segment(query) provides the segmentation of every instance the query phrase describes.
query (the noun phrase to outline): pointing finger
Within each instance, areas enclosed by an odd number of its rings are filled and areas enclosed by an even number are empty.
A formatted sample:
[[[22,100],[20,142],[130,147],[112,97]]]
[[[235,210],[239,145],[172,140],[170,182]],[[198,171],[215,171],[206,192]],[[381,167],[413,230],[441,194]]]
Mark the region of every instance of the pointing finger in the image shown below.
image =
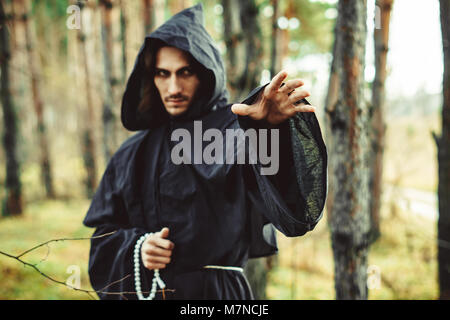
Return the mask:
[[[279,90],[279,92],[287,94],[291,93],[295,89],[304,85],[304,83],[302,80],[298,79],[294,79],[286,82]]]
[[[315,112],[316,110],[316,108],[314,106],[302,104],[301,105],[295,106],[294,109],[297,112]]]
[[[290,102],[293,104],[294,104],[298,101],[303,99],[311,95],[310,94],[308,91],[304,90],[300,90],[298,91],[294,91],[289,97]]]
[[[277,92],[277,91],[280,87],[285,79],[286,79],[288,75],[286,71],[282,70],[284,71],[279,72],[272,80],[268,86],[269,93],[270,92]]]

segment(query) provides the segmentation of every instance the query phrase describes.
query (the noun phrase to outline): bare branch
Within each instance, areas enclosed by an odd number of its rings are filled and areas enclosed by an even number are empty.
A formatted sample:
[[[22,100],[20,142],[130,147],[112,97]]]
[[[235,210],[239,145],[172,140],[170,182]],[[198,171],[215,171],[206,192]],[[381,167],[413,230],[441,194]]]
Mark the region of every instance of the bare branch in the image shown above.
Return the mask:
[[[86,240],[102,238],[102,237],[109,236],[115,233],[117,231],[113,231],[113,232],[103,234],[98,236],[83,238],[69,238],[53,239],[40,244],[25,251],[17,256],[19,258],[34,250],[38,249],[38,248],[53,242],[63,241],[80,240]]]
[[[104,291],[109,287],[122,281],[123,281],[131,276],[131,274],[129,274],[124,277],[109,284],[100,290],[93,290],[83,289],[71,286],[64,282],[56,279],[48,275],[40,270],[37,266],[40,263],[46,260],[49,255],[50,251],[49,244],[53,242],[65,241],[78,240],[87,240],[96,239],[104,237],[109,236],[115,233],[116,231],[111,232],[100,235],[92,237],[82,238],[69,238],[53,239],[40,244],[33,247],[25,251],[18,255],[14,255],[1,251],[0,250],[0,255],[3,255],[7,257],[18,261],[24,265],[30,267],[47,279],[53,282],[67,287],[76,291],[82,292],[88,294],[91,298],[95,299],[93,293],[109,295],[119,295],[126,299],[125,294],[136,294],[138,293],[133,291],[127,292],[110,292]],[[39,263],[35,264],[30,263],[21,259],[25,255],[43,246],[47,246],[48,250],[45,258],[41,259]],[[172,289],[163,289],[156,292],[163,292],[163,296],[167,292],[176,292]],[[148,294],[150,292],[141,292],[144,294]]]

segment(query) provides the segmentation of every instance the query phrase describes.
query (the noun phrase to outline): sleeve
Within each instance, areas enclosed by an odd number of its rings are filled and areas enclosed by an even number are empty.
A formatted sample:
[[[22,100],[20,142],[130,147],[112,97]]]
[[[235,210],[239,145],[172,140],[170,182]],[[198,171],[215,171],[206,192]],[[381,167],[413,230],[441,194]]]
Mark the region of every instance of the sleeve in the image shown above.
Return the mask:
[[[134,247],[139,237],[146,233],[146,230],[130,226],[128,215],[122,196],[114,187],[114,166],[111,161],[106,170],[90,206],[83,222],[86,226],[95,228],[91,241],[91,245],[89,257],[89,275],[92,287],[97,293],[100,299],[136,299],[134,280],[134,274],[133,255]],[[141,262],[141,280],[143,284],[147,282],[148,277]],[[143,292],[147,289],[143,286]]]
[[[313,229],[322,217],[326,198],[327,186],[327,154],[326,149],[315,113],[297,113],[296,115],[276,127],[279,131],[279,167],[275,174],[262,174],[263,167],[259,161],[255,164],[250,164],[245,172],[244,180],[246,184],[247,195],[251,203],[253,209],[261,214],[280,231],[287,236],[300,236]],[[238,121],[241,128],[245,130],[249,128],[258,129],[268,127],[260,121],[255,121],[248,117],[238,116]],[[248,104],[253,103],[264,86],[254,89],[243,103]],[[269,145],[269,152],[275,149]],[[309,104],[308,100],[302,99],[304,103]]]

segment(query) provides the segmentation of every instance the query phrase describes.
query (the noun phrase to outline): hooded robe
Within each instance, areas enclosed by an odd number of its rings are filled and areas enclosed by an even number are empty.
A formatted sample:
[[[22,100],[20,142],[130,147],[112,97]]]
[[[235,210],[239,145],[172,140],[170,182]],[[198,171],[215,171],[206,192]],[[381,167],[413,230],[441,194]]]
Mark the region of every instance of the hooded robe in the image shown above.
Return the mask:
[[[201,121],[203,131],[214,128],[225,134],[227,129],[259,129],[265,127],[260,122],[232,113],[226,88],[225,70],[219,51],[203,25],[202,5],[196,5],[177,14],[145,38],[128,81],[122,100],[121,118],[125,129],[138,132],[123,143],[110,160],[83,223],[95,229],[91,243],[89,263],[89,274],[91,283],[101,299],[135,299],[133,250],[138,239],[147,232],[159,232],[164,226],[170,228],[169,239],[175,244],[170,263],[159,273],[167,288],[163,295],[158,291],[154,299],[253,299],[252,293],[245,275],[237,270],[205,269],[205,265],[244,267],[249,258],[267,256],[276,253],[277,247],[274,227],[289,237],[300,236],[313,229],[322,216],[327,191],[327,156],[319,125],[314,113],[298,113],[278,126],[280,162],[276,175],[262,175],[262,163],[186,163],[175,165],[171,159],[171,151],[175,143],[170,138],[175,129],[186,129],[194,136],[194,121]],[[197,99],[181,117],[157,119],[151,108],[144,115],[138,108],[142,92],[144,72],[143,55],[147,46],[151,47],[155,39],[188,52],[211,73],[213,86],[206,99]],[[141,261],[140,269],[143,292],[150,292],[153,271],[144,268]],[[242,103],[251,104],[265,86],[253,90]],[[203,141],[202,148],[209,144]]]

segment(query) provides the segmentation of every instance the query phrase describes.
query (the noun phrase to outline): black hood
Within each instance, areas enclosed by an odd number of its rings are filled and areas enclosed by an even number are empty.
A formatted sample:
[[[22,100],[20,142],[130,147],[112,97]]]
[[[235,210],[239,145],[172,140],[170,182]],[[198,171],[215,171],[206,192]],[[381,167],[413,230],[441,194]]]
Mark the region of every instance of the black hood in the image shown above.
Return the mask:
[[[214,108],[220,108],[226,106],[228,99],[228,93],[226,87],[226,75],[224,65],[219,51],[212,38],[205,29],[202,4],[181,11],[145,38],[144,42],[140,49],[130,76],[122,99],[121,118],[124,127],[131,131],[150,129],[154,123],[160,123],[160,121],[153,121],[155,117],[161,117],[151,106],[144,114],[137,110],[142,97],[143,78],[145,74],[145,68],[143,56],[147,49],[156,46],[156,42],[162,41],[166,44],[187,52],[210,72],[213,84],[211,92],[195,100],[182,118],[194,119],[210,111]],[[160,104],[159,100],[154,102]]]

